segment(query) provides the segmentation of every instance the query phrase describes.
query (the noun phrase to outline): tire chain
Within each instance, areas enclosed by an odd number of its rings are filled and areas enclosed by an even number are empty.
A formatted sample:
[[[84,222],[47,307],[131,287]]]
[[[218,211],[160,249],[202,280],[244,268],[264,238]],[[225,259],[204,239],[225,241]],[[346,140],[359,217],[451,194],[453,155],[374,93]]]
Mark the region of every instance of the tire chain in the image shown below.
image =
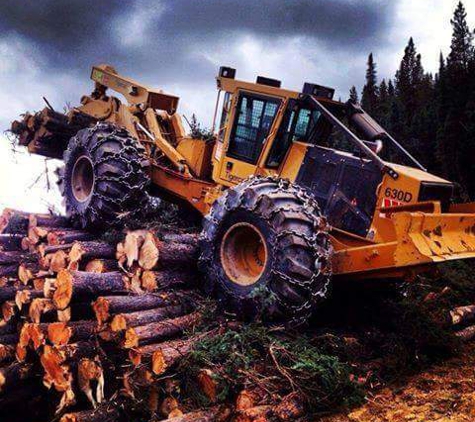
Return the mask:
[[[112,140],[118,144],[122,144],[120,151],[114,152],[109,152],[95,163],[96,167],[108,161],[115,161],[126,164],[127,168],[133,168],[120,176],[99,176],[95,180],[118,183],[121,187],[125,187],[127,193],[119,198],[113,198],[102,193],[95,189],[90,202],[102,201],[103,203],[115,205],[116,209],[114,213],[119,214],[126,211],[126,203],[134,197],[139,192],[145,191],[149,182],[148,177],[143,177],[142,181],[130,183],[130,177],[138,172],[145,172],[149,165],[148,161],[144,159],[136,160],[128,160],[123,156],[128,154],[144,156],[145,150],[139,142],[135,141],[127,131],[112,124],[103,122],[99,122],[93,128],[87,129],[88,133],[86,139],[81,139],[76,136],[72,138],[79,145],[88,150],[91,155],[95,154],[102,144]],[[80,219],[82,227],[89,222],[101,221],[101,216],[96,208],[92,207],[83,214],[77,214],[73,213],[72,217]],[[66,161],[71,152],[69,145],[64,155]],[[64,180],[59,180],[60,189],[64,192]],[[144,201],[148,199],[148,195],[144,195],[145,197]],[[109,129],[111,132],[104,135]],[[141,205],[137,203],[137,208]],[[89,213],[89,218],[85,215]]]
[[[288,191],[289,187],[306,208],[300,210],[313,224],[314,231],[312,236],[291,230],[286,230],[280,233],[275,233],[276,241],[271,244],[274,254],[278,254],[279,239],[285,236],[293,235],[303,239],[310,248],[321,251],[318,257],[314,255],[315,269],[318,259],[323,258],[327,265],[326,269],[315,271],[310,280],[301,281],[292,278],[272,268],[272,274],[292,285],[297,286],[310,293],[310,299],[300,306],[292,307],[281,300],[266,287],[267,293],[272,294],[277,302],[292,313],[290,324],[294,326],[303,324],[308,320],[316,303],[326,298],[329,292],[331,267],[331,258],[332,249],[327,236],[328,225],[325,217],[316,215],[308,210],[308,208],[319,211],[318,203],[306,189],[292,183],[288,180],[270,176],[264,177],[252,176],[234,188],[230,188],[219,198],[215,201],[209,214],[205,218],[204,228],[200,238],[201,247],[207,240],[211,240],[219,225],[219,215],[224,215],[222,211],[229,212],[241,207],[250,211],[255,211],[265,194],[261,195],[257,194],[257,199],[252,207],[246,206],[243,202],[245,192],[253,186],[267,182],[276,185],[276,193]],[[200,257],[200,268],[208,271],[214,267],[210,263],[217,246],[214,242],[211,249],[207,251],[202,247],[202,253]],[[267,217],[260,215],[269,222],[269,226],[273,228],[271,221],[275,214],[282,211],[295,211],[292,206],[286,207],[276,207]],[[228,205],[228,198],[230,194],[236,196],[233,207]],[[318,242],[324,234],[326,242]],[[324,282],[319,284],[322,278]]]

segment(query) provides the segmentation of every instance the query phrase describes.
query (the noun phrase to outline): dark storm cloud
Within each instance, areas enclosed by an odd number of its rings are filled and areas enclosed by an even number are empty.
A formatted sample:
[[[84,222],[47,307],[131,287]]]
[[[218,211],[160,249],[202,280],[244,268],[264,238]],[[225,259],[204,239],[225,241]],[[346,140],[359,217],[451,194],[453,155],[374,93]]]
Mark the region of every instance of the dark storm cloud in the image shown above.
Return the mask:
[[[34,1],[12,1],[2,2],[0,18],[0,33],[17,35],[31,42],[56,69],[66,69],[72,72],[78,68],[88,67],[91,62],[107,61],[141,73],[158,68],[162,77],[167,79],[176,76],[190,77],[204,73],[209,66],[192,53],[194,44],[211,45],[220,40],[231,39],[236,33],[253,34],[267,40],[296,36],[308,38],[310,44],[313,39],[339,49],[367,48],[379,43],[391,17],[393,2],[386,2],[346,0],[171,0],[164,1],[154,0],[126,1],[122,0],[38,0]],[[144,25],[143,38],[132,44],[121,43],[118,34],[128,38],[127,26]],[[138,12],[143,13],[144,22],[133,17]],[[125,27],[122,33],[120,25]]]

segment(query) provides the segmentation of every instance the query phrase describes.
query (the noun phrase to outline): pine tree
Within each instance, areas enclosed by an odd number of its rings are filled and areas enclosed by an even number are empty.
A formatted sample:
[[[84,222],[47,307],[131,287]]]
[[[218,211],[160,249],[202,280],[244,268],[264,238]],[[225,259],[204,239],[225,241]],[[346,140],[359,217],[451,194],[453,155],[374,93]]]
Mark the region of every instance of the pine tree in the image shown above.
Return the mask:
[[[377,111],[376,116],[377,120],[385,127],[387,128],[389,123],[389,113],[391,105],[390,103],[390,99],[388,91],[388,86],[384,78],[380,84],[378,89],[379,93],[379,99]]]
[[[358,103],[359,100],[357,91],[355,86],[352,86],[349,93],[349,100],[354,104]]]
[[[451,50],[447,61],[449,66],[461,67],[463,70],[468,71],[471,62],[472,62],[474,54],[473,38],[474,36],[467,23],[467,14],[461,0],[458,4],[453,17],[451,20],[453,31],[451,46]]]
[[[453,180],[460,183],[464,194],[475,195],[471,182],[473,175],[470,171],[470,162],[467,157],[474,157],[473,142],[469,134],[475,117],[473,113],[472,98],[474,98],[475,84],[473,73],[475,69],[475,54],[473,42],[473,35],[468,26],[466,19],[467,15],[463,4],[459,2],[452,18],[452,36],[451,49],[444,67],[442,62],[437,86],[438,112],[440,118],[437,143],[438,158],[446,175],[451,176]]]
[[[375,113],[377,109],[378,97],[377,77],[376,64],[374,61],[372,52],[369,54],[367,65],[366,78],[366,82],[362,92],[362,98],[361,103],[363,108],[371,115]]]
[[[392,80],[390,79],[388,83],[388,95],[391,100],[393,100],[395,96],[395,88]]]
[[[396,73],[396,94],[402,106],[403,112],[406,119],[409,124],[415,110],[416,103],[415,92],[417,80],[423,71],[420,59],[417,54],[413,39],[411,36],[404,51],[404,55],[400,64],[399,70]]]

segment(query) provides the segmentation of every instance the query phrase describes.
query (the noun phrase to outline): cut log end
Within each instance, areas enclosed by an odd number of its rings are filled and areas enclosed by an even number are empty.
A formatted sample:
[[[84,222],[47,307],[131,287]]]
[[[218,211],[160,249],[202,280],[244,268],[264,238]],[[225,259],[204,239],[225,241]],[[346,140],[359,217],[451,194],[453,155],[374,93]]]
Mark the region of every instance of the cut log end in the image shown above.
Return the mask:
[[[160,375],[166,372],[167,368],[168,368],[165,357],[162,350],[160,349],[159,349],[152,354],[152,372],[157,375]]]
[[[123,331],[127,329],[127,321],[124,315],[120,314],[114,316],[110,324],[110,327],[113,332],[118,332]]]
[[[72,334],[72,329],[64,322],[53,323],[49,324],[47,329],[48,337],[49,341],[54,345],[59,346],[63,345],[68,344],[71,338]]]
[[[67,308],[71,301],[73,292],[73,278],[71,274],[68,270],[61,270],[58,274],[56,281],[56,289],[53,295],[53,300],[54,306],[58,309],[63,309]]]
[[[104,297],[99,297],[93,304],[92,306],[98,322],[101,325],[105,323],[109,320],[110,316],[109,311],[109,301]]]

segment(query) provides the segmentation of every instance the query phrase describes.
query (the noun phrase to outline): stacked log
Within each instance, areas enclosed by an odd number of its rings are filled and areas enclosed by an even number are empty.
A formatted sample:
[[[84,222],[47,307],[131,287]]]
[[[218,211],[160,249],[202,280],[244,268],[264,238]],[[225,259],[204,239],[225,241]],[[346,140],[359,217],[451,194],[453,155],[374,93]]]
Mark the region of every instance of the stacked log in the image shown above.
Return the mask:
[[[25,113],[22,120],[13,122],[10,129],[13,134],[17,136],[19,145],[26,146],[29,152],[45,156],[45,157],[62,159],[63,153],[70,139],[81,129],[92,126],[97,121],[93,117],[80,112],[76,110],[71,111],[68,115],[54,111],[49,107],[47,107],[35,114]]]
[[[161,374],[177,360],[177,351],[188,352],[194,341],[178,338],[200,321],[201,313],[195,309],[199,299],[193,291],[180,289],[195,282],[196,236],[173,234],[160,240],[149,231],[128,232],[118,245],[102,240],[92,233],[74,228],[65,217],[29,214],[7,209],[0,218],[0,303],[2,314],[0,322],[0,412],[3,403],[9,403],[31,391],[32,384],[38,390],[35,396],[47,397],[57,414],[63,414],[74,405],[78,412],[63,415],[63,420],[93,420],[91,414],[102,420],[116,420],[116,410],[106,411],[110,399],[123,390],[129,397],[135,393],[149,394],[156,389],[155,375]],[[162,357],[162,370],[148,358],[151,350]],[[144,362],[140,369],[128,357]],[[164,351],[170,351],[170,357],[164,355]]]

